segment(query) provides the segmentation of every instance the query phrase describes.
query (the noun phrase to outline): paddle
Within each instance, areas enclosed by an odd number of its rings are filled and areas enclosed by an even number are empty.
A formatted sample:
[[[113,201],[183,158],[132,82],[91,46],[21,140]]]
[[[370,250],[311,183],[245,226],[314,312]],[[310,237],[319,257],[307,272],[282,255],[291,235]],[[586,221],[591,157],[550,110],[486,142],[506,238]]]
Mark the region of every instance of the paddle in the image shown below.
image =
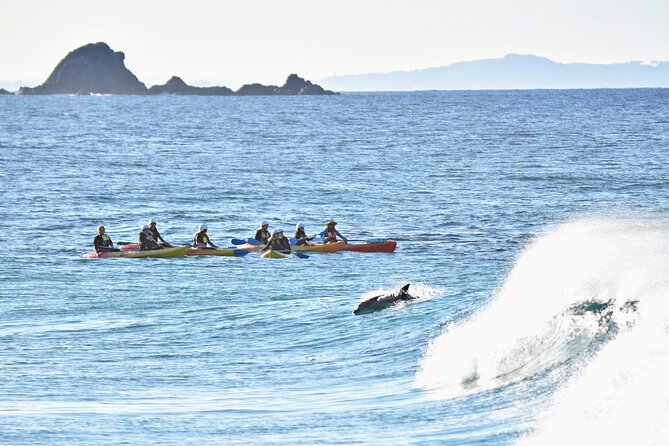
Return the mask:
[[[244,239],[232,238],[231,243],[235,245],[240,245],[249,244],[255,246],[259,246],[260,244],[261,243],[253,238]]]
[[[301,252],[296,251],[280,250],[275,250],[275,252],[280,252],[278,253],[286,254],[290,255],[291,254],[295,256],[296,257],[304,259],[309,258],[309,256],[308,255]]]
[[[314,235],[314,236],[310,238],[308,237],[306,238],[310,241],[315,241],[315,243],[319,243],[323,241],[322,237],[318,236],[319,235]],[[289,238],[290,245],[297,245],[297,239],[293,237]]]

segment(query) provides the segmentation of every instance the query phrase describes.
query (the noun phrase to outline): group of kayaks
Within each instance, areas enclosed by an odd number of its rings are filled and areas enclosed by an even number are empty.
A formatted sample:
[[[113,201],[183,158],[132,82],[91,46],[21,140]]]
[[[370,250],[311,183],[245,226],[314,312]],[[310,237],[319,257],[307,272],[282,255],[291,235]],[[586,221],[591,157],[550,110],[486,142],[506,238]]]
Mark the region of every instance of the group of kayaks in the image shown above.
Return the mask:
[[[234,239],[232,241],[236,246],[228,248],[195,248],[191,246],[177,246],[151,250],[139,250],[139,244],[130,244],[120,245],[120,251],[94,252],[84,254],[85,258],[164,258],[188,256],[231,256],[240,257],[253,252],[259,252],[264,248],[253,239],[242,240]],[[342,251],[391,253],[395,251],[397,244],[394,240],[384,240],[380,241],[372,241],[360,244],[349,244],[343,241],[327,243],[317,243],[305,245],[291,245],[291,252],[268,250],[262,252],[261,257],[268,258],[309,257],[303,252],[332,253]]]

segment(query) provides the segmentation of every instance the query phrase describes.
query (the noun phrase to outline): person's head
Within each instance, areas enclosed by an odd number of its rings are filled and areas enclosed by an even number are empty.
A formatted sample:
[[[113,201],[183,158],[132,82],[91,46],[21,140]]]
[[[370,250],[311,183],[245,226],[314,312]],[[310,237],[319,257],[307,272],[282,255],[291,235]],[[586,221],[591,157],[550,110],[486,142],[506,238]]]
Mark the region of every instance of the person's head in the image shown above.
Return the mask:
[[[326,224],[327,227],[333,228],[335,227],[337,223],[332,219],[331,219],[327,221]]]
[[[280,229],[276,229],[274,230],[273,230],[271,235],[273,236],[271,237],[277,237],[277,239],[280,235],[281,231]]]
[[[267,230],[269,225],[268,221],[264,220],[263,220],[260,225],[260,228],[264,230]]]
[[[296,232],[304,232],[305,225],[302,223],[298,223],[296,226]]]
[[[105,233],[105,227],[102,225],[101,225],[97,227],[98,234],[102,234],[101,235]]]
[[[147,231],[149,228],[149,226],[147,225],[143,225],[142,227],[142,231]]]
[[[206,232],[208,228],[209,227],[205,224],[200,224],[199,229],[200,232]]]
[[[149,227],[153,229],[154,228],[156,227],[156,223],[157,224],[155,219],[150,219],[148,223]]]

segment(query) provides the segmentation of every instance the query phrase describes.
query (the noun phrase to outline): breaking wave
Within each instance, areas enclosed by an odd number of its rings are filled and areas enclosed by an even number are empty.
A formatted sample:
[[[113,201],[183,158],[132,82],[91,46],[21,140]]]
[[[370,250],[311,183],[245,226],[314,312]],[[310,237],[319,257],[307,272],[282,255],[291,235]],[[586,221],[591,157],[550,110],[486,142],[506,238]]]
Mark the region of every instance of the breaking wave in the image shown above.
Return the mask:
[[[537,237],[522,254],[490,304],[469,320],[449,325],[444,332],[430,342],[422,359],[415,382],[435,398],[456,396],[485,390],[527,379],[553,379],[556,390],[539,416],[538,426],[519,441],[524,444],[655,444],[669,437],[669,389],[663,381],[669,373],[669,223],[618,217],[584,219],[564,224]]]

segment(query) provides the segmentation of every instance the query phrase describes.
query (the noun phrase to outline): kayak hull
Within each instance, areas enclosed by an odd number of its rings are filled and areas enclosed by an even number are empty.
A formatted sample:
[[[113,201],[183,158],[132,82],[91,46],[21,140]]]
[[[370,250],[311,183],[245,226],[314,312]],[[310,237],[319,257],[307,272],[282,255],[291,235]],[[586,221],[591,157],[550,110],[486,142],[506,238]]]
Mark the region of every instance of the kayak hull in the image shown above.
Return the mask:
[[[332,253],[340,250],[346,246],[346,242],[342,241],[330,243],[324,244],[322,243],[310,245],[291,245],[291,249],[297,251],[322,252]]]
[[[284,253],[277,251],[271,250],[269,250],[261,254],[261,258],[279,259],[283,259],[288,257],[291,255],[288,253]]]
[[[129,244],[119,245],[118,248],[123,251],[138,251],[140,248],[140,244],[138,243],[131,243],[133,244]]]
[[[190,247],[186,246],[181,246],[179,247],[167,248],[156,250],[134,251],[117,251],[96,253],[96,252],[85,254],[84,257],[89,258],[167,258],[184,256]]]
[[[259,252],[263,247],[264,246],[260,246],[252,245],[248,243],[244,244],[237,246],[237,249],[250,251],[255,252]]]
[[[240,257],[245,255],[249,253],[249,250],[246,250],[234,248],[191,248],[186,251],[186,256],[233,256]]]
[[[374,243],[369,243],[349,245],[344,246],[339,250],[343,251],[366,252],[370,253],[375,252],[390,253],[394,252],[397,246],[396,241],[392,240],[385,240],[385,241]]]

